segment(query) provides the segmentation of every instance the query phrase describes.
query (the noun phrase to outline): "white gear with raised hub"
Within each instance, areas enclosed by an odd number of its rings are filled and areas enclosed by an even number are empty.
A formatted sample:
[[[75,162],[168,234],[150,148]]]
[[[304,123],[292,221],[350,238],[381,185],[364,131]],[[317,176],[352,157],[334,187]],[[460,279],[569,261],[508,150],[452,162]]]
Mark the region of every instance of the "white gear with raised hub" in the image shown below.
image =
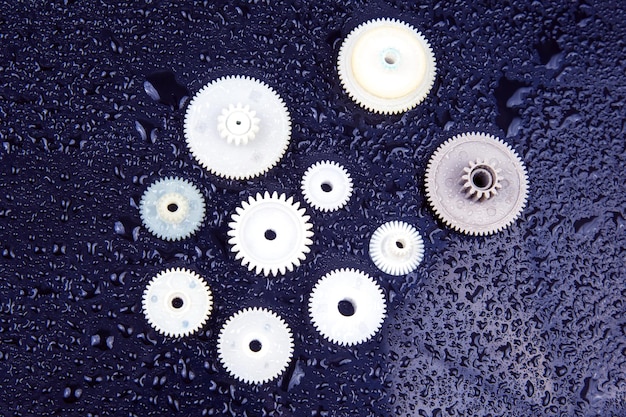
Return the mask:
[[[446,224],[456,230],[469,235],[489,235],[502,230],[510,225],[518,218],[526,204],[528,193],[528,180],[525,166],[517,154],[509,145],[489,134],[473,132],[460,134],[449,139],[440,146],[431,157],[426,172],[425,181],[427,198],[436,215]]]
[[[153,235],[166,240],[178,240],[186,238],[198,230],[204,219],[205,213],[205,203],[203,195],[193,183],[178,177],[168,177],[159,180],[150,185],[143,195],[140,204],[140,216],[144,225]]]
[[[304,208],[300,208],[300,204],[293,201],[293,197],[288,198],[283,194],[265,192],[262,196],[259,192],[255,197],[250,196],[247,201],[243,201],[241,205],[232,216],[228,231],[230,248],[235,254],[235,258],[241,260],[241,264],[257,274],[270,275],[284,274],[300,264],[306,257],[312,243],[312,225]]]
[[[274,90],[261,81],[253,78],[241,76],[228,76],[216,80],[203,87],[194,97],[188,106],[185,118],[184,131],[187,144],[191,152],[201,165],[212,173],[221,177],[240,180],[255,177],[264,173],[277,164],[287,149],[291,135],[291,122],[289,112],[282,99]]]
[[[406,222],[396,221],[392,221],[379,226],[371,237],[369,247],[369,253],[372,260],[377,267],[385,273],[392,275],[405,275],[415,270],[424,258],[424,247],[423,240],[416,228]]]
[[[210,288],[202,278],[195,272],[182,268],[164,270],[154,277],[147,286],[143,294],[142,303],[143,312],[147,320],[156,331],[168,337],[180,337],[189,335],[200,329],[206,322],[212,310],[212,294]]]
[[[218,340],[218,353],[221,363],[232,376],[241,381],[251,384],[263,384],[276,378],[284,372],[291,360],[294,347],[292,332],[283,319],[271,311],[263,308],[248,308],[240,311],[229,318],[222,328]]]
[[[436,74],[436,60],[430,45],[423,35],[409,24],[393,19],[376,19],[365,22],[350,32],[342,44],[338,57],[338,74],[343,87],[353,100],[361,106],[373,112],[389,114],[404,112],[416,106],[423,101],[432,88]]]
[[[343,166],[333,161],[321,161],[315,163],[306,170],[301,182],[301,188],[306,202],[314,208],[324,212],[337,210],[345,206],[349,200],[352,194],[353,186],[351,176]]]
[[[309,311],[312,323],[323,336],[332,343],[349,346],[367,341],[380,329],[386,314],[386,304],[385,297],[379,285],[364,272],[354,269],[336,269],[327,274],[317,282],[311,294],[309,302]]]

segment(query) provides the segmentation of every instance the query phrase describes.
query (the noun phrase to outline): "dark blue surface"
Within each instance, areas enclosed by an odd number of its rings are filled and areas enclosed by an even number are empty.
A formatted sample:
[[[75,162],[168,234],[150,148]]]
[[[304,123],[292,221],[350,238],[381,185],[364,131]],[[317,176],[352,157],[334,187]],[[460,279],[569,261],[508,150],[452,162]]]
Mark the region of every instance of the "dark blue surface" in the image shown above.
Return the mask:
[[[58,415],[75,416],[227,415],[238,416],[431,416],[626,415],[626,172],[625,128],[626,14],[621,2],[460,2],[314,2],[161,3],[73,2],[3,2],[0,20],[0,252],[0,414],[4,416]],[[227,74],[245,74],[264,80],[284,97],[293,119],[292,143],[279,165],[261,178],[243,182],[226,181],[207,174],[189,155],[183,137],[184,110],[189,97],[209,81]],[[493,237],[473,238],[450,232],[437,222],[424,199],[423,176],[428,157],[448,136],[468,130],[483,130],[504,138],[519,152],[530,173],[530,197],[524,213],[512,227]],[[355,193],[346,210],[328,214],[311,212],[315,235],[314,247],[303,266],[284,277],[265,279],[245,271],[227,250],[227,219],[242,199],[259,190],[282,190],[300,199],[299,180],[309,163],[329,155],[345,164],[355,179]],[[425,103],[401,116],[372,115],[355,105],[342,90],[334,65],[341,40],[359,23],[375,17],[396,17],[414,25],[430,40],[440,65],[436,83]],[[388,297],[390,314],[382,331],[371,342],[352,348],[337,347],[323,340],[309,323],[306,305],[314,281],[336,266],[358,266],[378,278]],[[228,316],[246,306],[266,306],[281,314],[294,330],[296,346],[292,365],[280,380],[253,388],[230,379],[217,360],[216,335]],[[141,295],[148,280],[161,269],[181,266],[196,270],[212,285],[216,309],[201,334],[180,340],[164,339],[152,330],[141,313]],[[210,208],[204,226],[192,239],[168,244],[142,229],[137,204],[148,184],[165,175],[179,175],[200,185]],[[399,218],[418,225],[427,244],[425,261],[416,272],[397,279],[378,273],[366,254],[369,235],[383,222]],[[145,92],[146,81],[159,93],[158,101]]]

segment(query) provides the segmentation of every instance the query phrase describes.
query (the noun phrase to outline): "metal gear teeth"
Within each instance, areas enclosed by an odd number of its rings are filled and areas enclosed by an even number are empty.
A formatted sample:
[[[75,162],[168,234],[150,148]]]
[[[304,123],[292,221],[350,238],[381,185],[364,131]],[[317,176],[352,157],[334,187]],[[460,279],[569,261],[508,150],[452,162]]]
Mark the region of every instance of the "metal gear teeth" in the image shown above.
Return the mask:
[[[346,169],[340,164],[334,161],[325,160],[316,162],[306,170],[301,182],[301,188],[305,201],[312,207],[323,212],[327,212],[339,210],[347,204],[352,194],[353,188],[352,178]],[[331,188],[328,192],[322,187],[325,185]]]
[[[507,143],[500,139],[490,134],[477,132],[465,132],[447,139],[435,151],[428,162],[425,176],[425,180],[427,201],[439,219],[448,227],[458,232],[469,235],[476,236],[486,236],[501,232],[515,222],[527,204],[529,183],[526,167],[516,151]],[[478,230],[461,225],[444,215],[436,203],[432,191],[436,185],[436,180],[434,177],[434,172],[437,166],[443,157],[445,149],[454,141],[470,139],[475,136],[480,136],[494,141],[506,148],[516,162],[519,163],[519,170],[523,179],[520,185],[521,195],[521,201],[517,208],[517,215],[504,222],[498,223],[494,228],[486,230]],[[462,198],[467,198],[464,192]]]
[[[283,98],[273,88],[263,81],[249,76],[241,75],[228,75],[212,81],[200,89],[194,96],[189,103],[185,117],[184,124],[184,135],[187,146],[195,160],[205,169],[212,174],[225,179],[234,180],[247,180],[264,174],[277,165],[284,155],[288,148],[289,140],[287,140],[282,144],[277,157],[269,164],[249,173],[239,175],[227,172],[223,172],[207,164],[202,155],[192,145],[190,141],[191,133],[190,118],[190,114],[189,110],[201,100],[202,94],[216,84],[225,80],[241,80],[254,82],[272,92],[276,97],[280,103],[280,107],[287,117],[287,129],[286,136],[290,139],[292,128],[292,123],[287,106]]]
[[[334,270],[323,276],[316,284],[311,293],[309,301],[309,313],[312,324],[323,337],[332,343],[344,346],[352,346],[368,341],[380,330],[386,316],[386,305],[385,296],[380,286],[368,274],[353,268],[343,268]],[[339,310],[339,302],[348,302],[353,308],[353,314],[345,315]]]
[[[383,114],[394,114],[403,113],[421,104],[431,91],[437,74],[437,64],[433,49],[428,41],[419,30],[410,24],[394,18],[377,18],[362,23],[352,30],[344,40],[340,48],[338,56],[338,75],[343,88],[352,100],[360,106],[371,112]],[[347,54],[347,50],[350,46],[348,41],[353,37],[358,35],[369,26],[387,23],[397,25],[401,25],[415,33],[423,46],[432,66],[432,74],[427,74],[426,84],[422,84],[422,92],[404,104],[386,107],[379,107],[373,103],[369,102],[349,87],[350,81],[350,75],[346,73],[343,63],[348,59]]]
[[[242,202],[231,217],[228,234],[232,252],[235,253],[235,259],[240,260],[242,266],[246,267],[250,271],[254,270],[257,275],[282,275],[300,265],[310,251],[313,233],[310,218],[305,209],[291,197],[287,198],[285,194],[271,193],[266,191],[264,194],[258,193],[254,196],[249,196],[248,200]],[[280,252],[285,252],[280,260],[275,259]],[[293,238],[293,233],[297,234],[295,239],[284,238],[284,234]],[[255,212],[259,207],[264,208],[259,213]],[[273,237],[268,237],[267,232],[274,233]]]
[[[396,221],[391,221],[380,226],[372,235],[369,246],[369,253],[372,260],[377,267],[384,273],[397,276],[401,275],[405,275],[415,270],[424,258],[424,247],[423,240],[416,228],[406,222]]]
[[[193,183],[185,179],[178,177],[170,176],[158,180],[151,184],[144,193],[141,199],[139,207],[140,211],[140,216],[142,223],[151,234],[163,240],[174,241],[180,240],[188,238],[198,230],[204,221],[205,215],[205,200],[199,188]],[[169,221],[161,215],[158,207],[159,199],[157,195],[160,187],[164,188],[171,184],[171,192],[163,191],[161,193],[172,195],[173,203],[178,198],[185,198],[185,204],[179,204],[180,206],[187,205],[187,211],[186,215],[177,215],[174,222]]]
[[[213,299],[210,288],[203,278],[193,271],[183,268],[175,268],[162,271],[152,278],[144,290],[142,298],[142,310],[149,324],[159,333],[167,337],[177,338],[187,336],[196,332],[205,325],[212,311]],[[181,300],[182,306],[174,307],[173,301],[175,297]],[[181,274],[187,281],[181,279]],[[179,275],[176,278],[170,275]]]
[[[220,361],[229,374],[239,381],[250,384],[263,384],[271,381],[280,376],[287,368],[292,358],[294,347],[293,333],[284,319],[272,311],[264,308],[253,307],[243,309],[232,315],[222,327],[218,339],[218,356]],[[253,349],[253,341],[258,342],[258,349]]]

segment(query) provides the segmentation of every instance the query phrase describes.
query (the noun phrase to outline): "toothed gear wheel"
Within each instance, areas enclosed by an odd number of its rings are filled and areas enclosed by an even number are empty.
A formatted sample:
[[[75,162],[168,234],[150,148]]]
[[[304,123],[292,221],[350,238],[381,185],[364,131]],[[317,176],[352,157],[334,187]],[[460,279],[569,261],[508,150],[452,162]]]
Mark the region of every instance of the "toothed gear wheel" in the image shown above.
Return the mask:
[[[438,148],[430,159],[425,177],[427,198],[436,215],[447,225],[460,232],[471,235],[489,235],[502,230],[510,225],[518,218],[526,204],[528,192],[528,182],[526,168],[517,154],[509,145],[489,134],[473,132],[461,134],[449,139]]]
[[[309,311],[312,323],[323,336],[332,343],[349,346],[367,341],[380,329],[386,314],[386,304],[385,297],[379,285],[364,272],[354,269],[337,269],[327,274],[318,281],[311,294],[309,304]]]
[[[345,206],[351,197],[353,186],[351,176],[343,166],[333,161],[322,161],[316,163],[309,167],[302,178],[301,187],[306,202],[314,208],[324,212],[337,210]]]
[[[163,271],[153,278],[144,291],[142,301],[143,311],[147,320],[156,331],[168,337],[183,337],[196,332],[205,324],[212,310],[212,293],[205,281],[196,273],[186,269],[178,268]]]
[[[262,384],[270,381],[282,374],[291,361],[294,345],[292,333],[289,327],[283,319],[271,311],[263,308],[249,308],[240,311],[230,317],[221,329],[218,342],[218,351],[219,359],[230,375],[241,381],[251,384]]]
[[[143,195],[140,204],[140,216],[145,227],[154,235],[162,239],[174,241],[186,238],[198,230],[204,219],[205,213],[205,203],[203,195],[193,183],[178,177],[168,177],[159,180],[150,185]]]
[[[415,270],[423,259],[424,253],[424,247],[423,240],[416,228],[406,222],[396,221],[391,221],[380,226],[373,234],[370,240],[369,249],[370,256],[375,265],[382,271],[390,275],[405,275]]]
[[[388,114],[405,112],[421,103],[431,90],[436,76],[436,60],[430,45],[423,35],[409,24],[393,19],[377,19],[365,22],[350,32],[342,44],[338,57],[338,71],[340,80],[344,89],[356,103],[370,111]]]
[[[249,77],[239,76],[228,76],[214,81],[202,88],[191,101],[186,111],[184,131],[187,144],[191,152],[201,165],[212,173],[221,177],[240,180],[255,177],[264,173],[277,164],[287,149],[291,134],[291,122],[289,112],[282,99],[274,90],[261,81]]]
[[[229,242],[236,258],[241,260],[241,264],[257,274],[270,275],[284,274],[300,265],[310,251],[309,247],[312,243],[312,225],[309,221],[310,217],[298,202],[294,202],[293,197],[287,198],[285,194],[271,193],[265,192],[262,196],[259,192],[255,197],[250,196],[247,201],[243,201],[241,205],[232,216],[232,220],[229,224]]]

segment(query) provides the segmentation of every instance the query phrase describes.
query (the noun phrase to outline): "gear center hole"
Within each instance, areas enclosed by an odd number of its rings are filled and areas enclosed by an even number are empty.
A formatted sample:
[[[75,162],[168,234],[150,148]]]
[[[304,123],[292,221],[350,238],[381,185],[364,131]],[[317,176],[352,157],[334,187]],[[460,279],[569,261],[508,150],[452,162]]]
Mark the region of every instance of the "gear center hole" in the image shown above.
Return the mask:
[[[404,249],[406,245],[406,244],[403,240],[399,239],[397,240],[396,240],[395,244],[398,249]]]
[[[326,192],[327,193],[332,191],[333,189],[333,187],[331,183],[327,181],[326,181],[322,183],[320,187],[321,187],[322,191]]]
[[[267,229],[264,234],[265,239],[272,241],[275,239],[276,239],[277,235],[275,231],[271,229]]]
[[[167,205],[167,210],[172,213],[176,212],[178,209],[178,205],[175,203],[171,203]]]
[[[174,297],[171,301],[171,304],[173,308],[178,309],[182,308],[184,304],[184,302],[182,298],[178,297]]]
[[[253,352],[259,352],[262,348],[262,344],[259,340],[255,339],[249,342],[249,349]]]
[[[473,169],[470,177],[472,185],[481,190],[486,190],[490,189],[493,185],[495,181],[495,173],[490,167],[486,166],[479,166]]]
[[[352,300],[346,299],[342,299],[344,300],[339,301],[337,307],[339,312],[342,316],[349,317],[354,315],[355,313],[356,308]]]

